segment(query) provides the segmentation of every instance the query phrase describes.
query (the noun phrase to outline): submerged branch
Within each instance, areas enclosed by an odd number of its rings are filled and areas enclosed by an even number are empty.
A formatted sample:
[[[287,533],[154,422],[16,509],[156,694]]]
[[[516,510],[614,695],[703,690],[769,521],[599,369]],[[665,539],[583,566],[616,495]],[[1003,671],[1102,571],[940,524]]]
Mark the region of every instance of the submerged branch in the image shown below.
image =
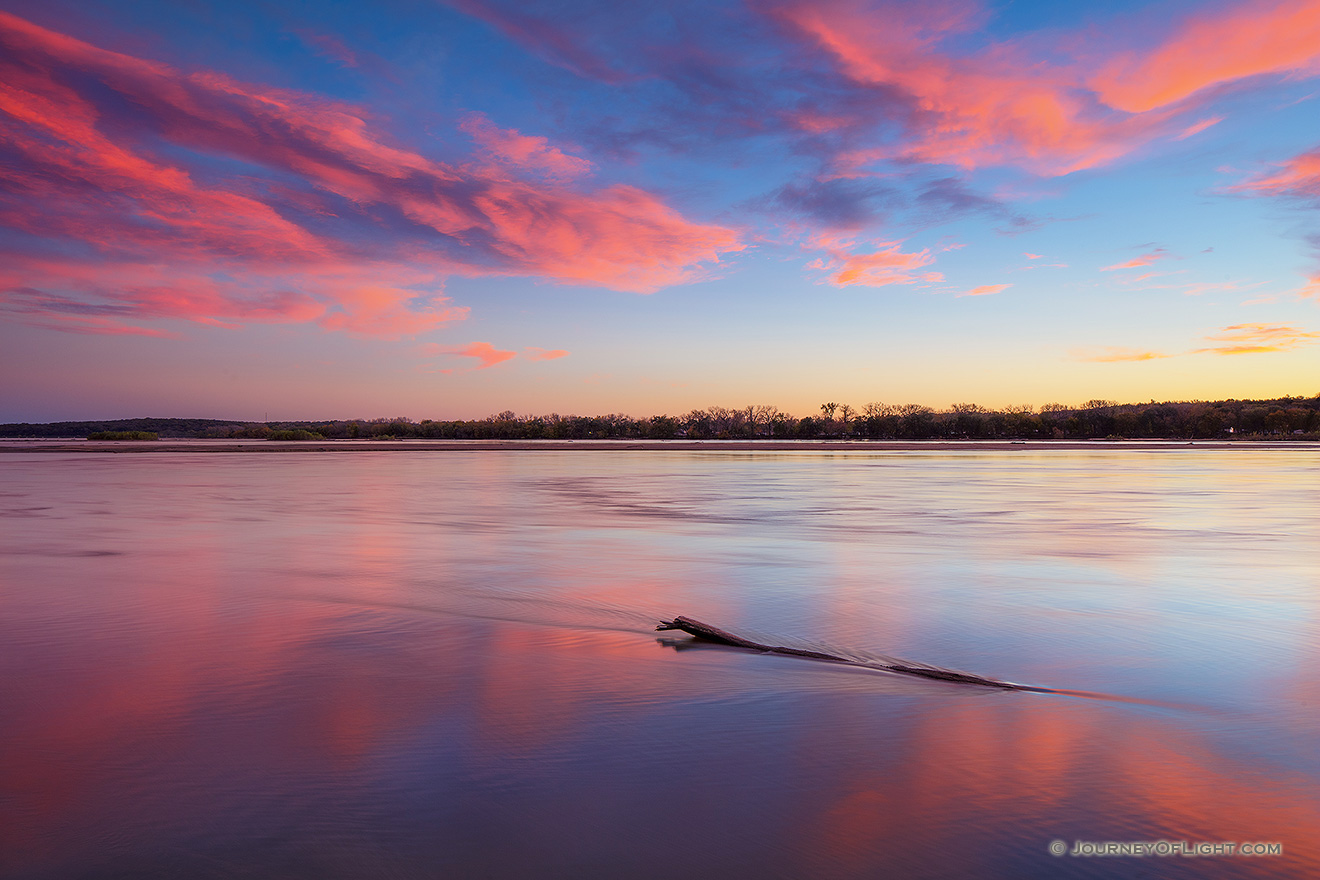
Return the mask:
[[[663,621],[656,627],[656,631],[680,630],[704,641],[764,652],[800,657],[920,677],[1008,690],[1050,692],[1046,689],[1013,683],[929,665],[900,662],[864,661],[834,653],[783,646],[774,646],[750,640],[685,616],[679,616],[670,621]]]

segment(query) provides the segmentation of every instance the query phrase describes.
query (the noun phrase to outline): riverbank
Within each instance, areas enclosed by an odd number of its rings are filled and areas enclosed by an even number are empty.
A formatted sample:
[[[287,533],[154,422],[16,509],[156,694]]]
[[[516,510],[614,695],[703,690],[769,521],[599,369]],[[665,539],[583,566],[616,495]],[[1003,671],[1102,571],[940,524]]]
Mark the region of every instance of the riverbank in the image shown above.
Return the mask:
[[[1196,441],[1176,440],[1014,441],[908,441],[654,440],[335,440],[306,441],[228,440],[100,441],[44,438],[0,440],[0,453],[28,452],[59,453],[267,453],[352,452],[592,451],[809,452],[907,453],[912,452],[961,451],[973,452],[992,451],[1014,452],[1187,449],[1320,450],[1320,444],[1312,441]]]

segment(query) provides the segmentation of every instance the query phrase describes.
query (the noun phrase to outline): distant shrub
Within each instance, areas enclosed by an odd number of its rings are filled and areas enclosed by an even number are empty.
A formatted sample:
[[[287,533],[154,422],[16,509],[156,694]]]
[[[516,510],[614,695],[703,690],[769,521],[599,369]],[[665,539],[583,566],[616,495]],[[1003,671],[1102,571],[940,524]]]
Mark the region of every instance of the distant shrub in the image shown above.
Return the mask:
[[[305,427],[292,427],[292,429],[274,430],[264,437],[268,439],[325,439],[322,435],[305,429]]]
[[[88,434],[86,439],[96,441],[155,441],[159,439],[157,433],[146,431],[101,431]]]
[[[302,429],[292,429],[288,430],[273,430],[267,435],[267,439],[271,440],[286,441],[316,441],[325,439],[321,434]]]

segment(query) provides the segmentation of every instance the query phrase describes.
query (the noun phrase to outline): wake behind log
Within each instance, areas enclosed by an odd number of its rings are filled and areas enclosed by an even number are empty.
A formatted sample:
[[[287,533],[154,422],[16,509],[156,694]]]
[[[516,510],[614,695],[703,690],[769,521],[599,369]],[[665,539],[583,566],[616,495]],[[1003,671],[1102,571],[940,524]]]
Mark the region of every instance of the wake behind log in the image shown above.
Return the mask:
[[[758,651],[799,657],[932,679],[1010,690],[1049,692],[1048,689],[1016,684],[995,679],[923,664],[900,662],[864,661],[834,653],[783,646],[775,646],[753,641],[685,616],[679,616],[670,621],[660,621],[656,631],[680,630],[704,641]]]

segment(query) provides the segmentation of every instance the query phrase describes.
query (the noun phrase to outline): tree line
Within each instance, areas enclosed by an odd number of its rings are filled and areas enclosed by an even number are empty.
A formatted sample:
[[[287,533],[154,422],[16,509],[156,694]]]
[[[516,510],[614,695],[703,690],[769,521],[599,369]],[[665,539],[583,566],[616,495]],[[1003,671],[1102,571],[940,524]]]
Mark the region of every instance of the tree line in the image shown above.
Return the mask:
[[[1320,440],[1320,397],[1290,397],[1267,400],[1189,401],[1135,404],[1093,399],[1082,405],[1015,406],[996,411],[973,404],[955,404],[943,411],[916,404],[893,405],[873,402],[859,408],[832,401],[821,404],[818,414],[797,417],[770,405],[692,410],[684,415],[637,418],[625,415],[519,415],[509,411],[474,420],[388,419],[247,423],[192,419],[152,419],[0,425],[0,437],[68,437],[108,431],[147,431],[163,437],[299,440],[342,439],[594,439],[957,440],[1206,439],[1281,439]]]

